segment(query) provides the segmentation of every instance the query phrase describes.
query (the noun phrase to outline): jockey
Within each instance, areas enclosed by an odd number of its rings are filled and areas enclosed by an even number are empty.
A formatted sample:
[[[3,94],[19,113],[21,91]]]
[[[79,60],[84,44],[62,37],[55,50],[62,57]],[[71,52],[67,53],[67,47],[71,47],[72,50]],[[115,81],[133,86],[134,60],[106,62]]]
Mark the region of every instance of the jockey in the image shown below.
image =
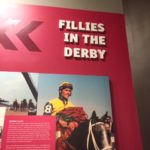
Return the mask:
[[[59,97],[56,98],[49,101],[49,103],[48,101],[44,107],[44,115],[53,115],[51,116],[55,115],[62,110],[66,108],[73,107],[75,106],[71,103],[72,102],[68,100],[72,93],[73,87],[73,85],[71,83],[67,82],[62,82],[59,86]]]
[[[77,128],[79,124],[80,123],[87,119],[87,116],[85,112],[81,108],[75,107],[69,99],[70,95],[71,96],[73,88],[73,85],[69,82],[64,82],[60,84],[59,89],[59,97],[56,98],[49,101],[44,107],[44,115],[48,115],[55,116],[56,114],[56,149],[59,150],[65,150],[67,146],[65,142],[67,138],[71,135],[75,128]]]

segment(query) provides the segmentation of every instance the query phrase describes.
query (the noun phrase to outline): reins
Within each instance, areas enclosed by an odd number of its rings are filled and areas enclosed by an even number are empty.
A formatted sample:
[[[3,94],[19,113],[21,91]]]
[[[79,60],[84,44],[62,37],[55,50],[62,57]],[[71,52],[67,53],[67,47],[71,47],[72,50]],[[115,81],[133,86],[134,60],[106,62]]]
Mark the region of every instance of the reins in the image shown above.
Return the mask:
[[[88,132],[87,139],[87,143],[86,144],[87,150],[91,150],[89,148],[89,144],[90,136],[90,134],[92,139],[93,145],[95,150],[101,150],[98,146],[96,141],[94,135],[92,128],[94,126],[100,124],[100,125],[104,125],[104,123],[103,122],[99,122],[92,124],[90,119],[89,124]],[[110,150],[111,149],[112,150],[112,148],[109,144],[108,146],[108,142],[105,147],[101,149],[104,150]],[[105,137],[106,139],[106,134]]]
[[[91,120],[89,122],[88,134],[87,137],[87,143],[86,147],[87,145],[87,150],[89,150],[89,144],[90,136],[91,134],[93,145],[94,145],[94,149],[96,150],[100,150],[97,144],[92,130],[92,126],[93,126],[96,124],[92,125]],[[99,122],[95,124],[101,123],[103,122]]]

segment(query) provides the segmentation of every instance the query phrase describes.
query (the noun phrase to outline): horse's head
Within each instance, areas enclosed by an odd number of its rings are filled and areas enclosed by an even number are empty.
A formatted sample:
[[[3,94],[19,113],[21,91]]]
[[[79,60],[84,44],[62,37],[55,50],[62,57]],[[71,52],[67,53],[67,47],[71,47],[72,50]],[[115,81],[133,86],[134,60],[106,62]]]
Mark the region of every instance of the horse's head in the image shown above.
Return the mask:
[[[86,149],[93,149],[89,146],[92,145],[93,145],[94,149],[98,150],[106,148],[104,149],[108,150],[112,150],[110,139],[111,130],[112,124],[111,118],[108,114],[108,112],[107,112],[100,118],[97,116],[95,111],[94,110],[90,119],[89,125],[89,129],[87,141],[87,145],[90,145],[86,147],[88,148]],[[90,139],[91,137],[91,141]]]

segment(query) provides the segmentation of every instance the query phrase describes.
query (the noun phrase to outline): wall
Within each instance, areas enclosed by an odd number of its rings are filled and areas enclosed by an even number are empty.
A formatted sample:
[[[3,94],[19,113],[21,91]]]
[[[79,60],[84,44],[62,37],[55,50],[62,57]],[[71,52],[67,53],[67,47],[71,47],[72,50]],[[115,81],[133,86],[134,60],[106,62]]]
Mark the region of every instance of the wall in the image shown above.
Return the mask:
[[[103,11],[110,12],[116,12],[120,13],[123,12],[122,3],[122,1],[120,0],[110,0],[112,1],[108,0],[103,1],[91,0],[93,1],[89,0],[81,0],[83,1],[79,0],[54,0],[56,1],[50,0],[43,0],[45,1],[41,0],[11,0],[12,3],[13,2],[17,2],[27,4],[32,4],[39,5],[52,6],[68,8],[80,9],[89,10]],[[10,0],[5,0],[5,2],[10,1]]]
[[[140,123],[142,134],[143,142],[144,146],[144,150],[150,150],[150,146],[149,142],[150,136],[150,128],[149,130],[150,124],[149,118],[150,114],[150,84],[150,65],[149,61],[150,57],[150,43],[149,45],[150,39],[150,1],[148,0],[135,0],[137,1],[131,0],[127,0],[129,1],[124,1],[123,5],[126,16],[127,31],[129,47],[131,64],[132,68],[132,72],[134,81],[134,85],[136,94],[137,106],[139,115]]]
[[[143,3],[138,0],[136,2],[136,7],[135,5],[135,1],[132,0],[124,2],[125,14],[126,12],[127,25],[129,44],[130,53],[132,65],[133,74],[135,87],[137,98],[138,111],[139,113],[141,124],[142,129],[142,133],[145,145],[148,143],[148,137],[150,134],[148,133],[148,129],[149,125],[147,122],[147,117],[149,105],[148,106],[149,103],[145,97],[149,96],[148,89],[149,84],[147,79],[148,79],[150,73],[148,71],[149,66],[148,63],[148,57],[150,52],[148,52],[148,36],[149,38],[148,31],[148,16],[145,12],[149,12],[148,8],[149,9],[147,4],[143,5]],[[123,13],[123,10],[121,0],[108,0],[102,1],[92,0],[57,0],[53,1],[51,0],[47,1],[39,0],[11,0],[11,2],[16,2],[41,5],[46,5],[60,7],[79,9],[91,10],[108,12],[119,13]],[[148,148],[148,145],[147,147],[144,148]],[[145,42],[140,42],[143,41]],[[146,58],[145,56],[146,53]]]

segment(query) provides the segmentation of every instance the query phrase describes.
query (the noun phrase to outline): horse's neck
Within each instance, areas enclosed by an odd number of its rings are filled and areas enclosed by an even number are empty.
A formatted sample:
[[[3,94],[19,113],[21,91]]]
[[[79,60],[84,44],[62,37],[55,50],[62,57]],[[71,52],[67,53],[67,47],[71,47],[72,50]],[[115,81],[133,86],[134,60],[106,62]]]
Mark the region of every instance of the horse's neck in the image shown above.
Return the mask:
[[[77,150],[87,150],[83,148],[86,147],[86,141],[88,130],[88,121],[84,121],[86,122],[81,123],[78,128],[76,128],[68,139],[67,141],[72,145],[75,147],[76,147]]]

